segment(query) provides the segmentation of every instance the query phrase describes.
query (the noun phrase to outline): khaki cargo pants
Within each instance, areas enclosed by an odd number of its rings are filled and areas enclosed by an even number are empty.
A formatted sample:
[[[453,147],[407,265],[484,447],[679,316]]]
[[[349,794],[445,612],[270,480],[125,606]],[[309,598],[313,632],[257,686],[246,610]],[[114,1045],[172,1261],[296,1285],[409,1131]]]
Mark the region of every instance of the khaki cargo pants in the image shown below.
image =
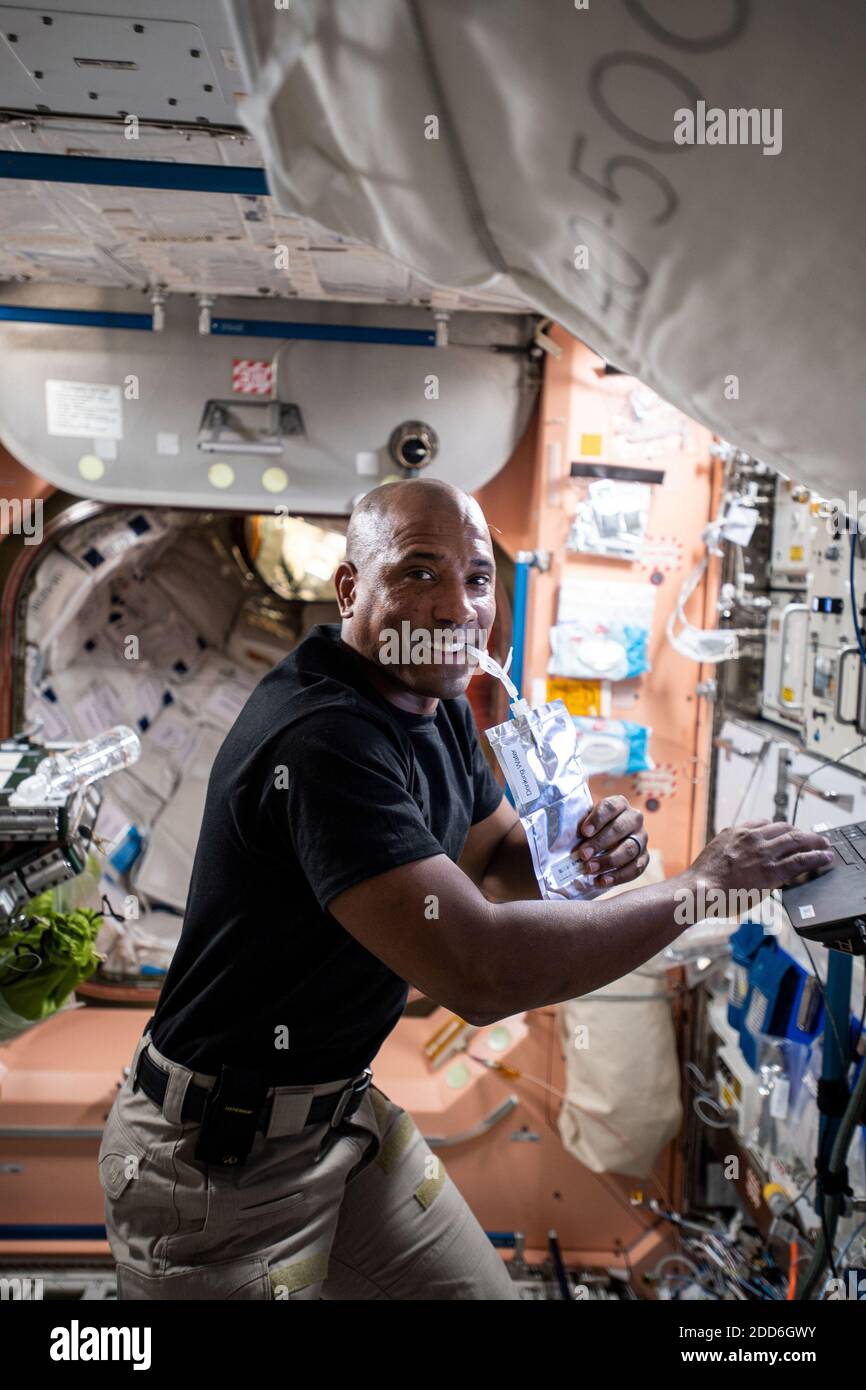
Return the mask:
[[[144,1033],[106,1123],[98,1156],[108,1238],[117,1266],[118,1298],[139,1300],[320,1299],[359,1300],[498,1300],[519,1298],[505,1265],[437,1157],[433,1155],[408,1113],[371,1085],[354,1113],[335,1129],[326,1122],[303,1126],[312,1096],[341,1090],[348,1080],[311,1087],[276,1087],[268,1137],[259,1131],[245,1165],[226,1170],[194,1159],[200,1123],[179,1118],[189,1081],[209,1088],[214,1079],[166,1059]],[[170,1076],[162,1108],[131,1083],[143,1047]]]

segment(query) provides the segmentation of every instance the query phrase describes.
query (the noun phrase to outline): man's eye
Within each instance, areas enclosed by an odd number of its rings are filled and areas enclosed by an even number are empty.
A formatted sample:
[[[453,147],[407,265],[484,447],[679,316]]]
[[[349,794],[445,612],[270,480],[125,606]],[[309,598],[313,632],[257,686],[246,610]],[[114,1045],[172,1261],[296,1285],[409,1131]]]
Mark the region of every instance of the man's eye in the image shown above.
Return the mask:
[[[414,569],[407,572],[407,577],[414,578],[419,575],[430,575],[432,572],[426,569],[420,568],[418,569]]]
[[[479,574],[481,575],[472,576],[473,580],[481,580],[485,586],[489,586],[491,580],[491,576],[487,574]]]

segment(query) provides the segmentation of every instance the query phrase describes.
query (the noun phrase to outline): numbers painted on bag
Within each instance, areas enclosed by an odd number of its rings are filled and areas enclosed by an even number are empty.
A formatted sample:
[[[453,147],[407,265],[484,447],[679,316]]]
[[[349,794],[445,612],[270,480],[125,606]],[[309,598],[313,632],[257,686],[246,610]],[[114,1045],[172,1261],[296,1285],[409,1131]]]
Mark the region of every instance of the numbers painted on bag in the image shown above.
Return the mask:
[[[588,250],[588,265],[583,271],[595,299],[606,314],[612,305],[633,316],[650,282],[650,274],[635,256],[609,234],[614,215],[609,208],[602,228],[584,214],[570,216],[568,226],[576,242]],[[589,96],[600,115],[617,133],[645,149],[666,154],[679,153],[690,146],[676,144],[672,138],[662,140],[639,131],[613,107],[607,84],[608,76],[620,68],[643,68],[661,77],[678,92],[677,103],[694,107],[703,97],[696,83],[674,66],[650,54],[623,49],[602,56],[594,63],[589,76]],[[576,135],[572,148],[569,173],[609,204],[620,206],[627,200],[619,176],[625,170],[633,170],[650,181],[661,194],[663,204],[650,220],[652,226],[663,226],[671,220],[681,203],[673,183],[647,160],[635,155],[614,155],[605,162],[600,180],[589,174],[583,166],[587,153],[587,136]],[[731,10],[728,25],[714,33],[693,37],[674,32],[661,23],[649,10],[647,0],[624,0],[625,7],[642,28],[657,40],[681,51],[703,53],[717,50],[735,41],[746,30],[751,14],[751,0],[730,0]],[[603,261],[612,254],[619,260],[618,269],[629,277],[620,279]],[[591,244],[592,234],[600,239],[594,251]],[[566,260],[566,268],[573,273],[576,265]]]
[[[751,11],[751,0],[733,0],[733,13],[728,27],[716,33],[702,37],[690,37],[672,32],[649,13],[643,0],[624,0],[625,7],[631,14],[653,37],[678,49],[691,52],[707,52],[721,48],[739,38],[747,26]]]
[[[661,211],[651,219],[653,225],[662,225],[671,218],[679,205],[679,198],[671,182],[647,161],[637,156],[627,155],[615,156],[607,160],[602,171],[605,180],[599,182],[581,168],[586,142],[586,136],[580,135],[575,138],[569,172],[609,201],[620,203],[624,202],[624,197],[614,186],[616,170],[625,168],[633,169],[650,179],[661,191],[664,201]]]
[[[595,63],[590,74],[589,86],[590,96],[597,110],[614,130],[644,148],[667,153],[681,153],[690,147],[676,144],[672,137],[668,140],[661,140],[645,135],[619,116],[610,104],[605,93],[605,79],[607,74],[618,68],[634,67],[647,69],[660,75],[667,80],[685,96],[685,103],[678,101],[679,106],[685,105],[695,108],[698,101],[704,99],[697,85],[671,65],[651,55],[629,51],[619,51],[604,56]]]

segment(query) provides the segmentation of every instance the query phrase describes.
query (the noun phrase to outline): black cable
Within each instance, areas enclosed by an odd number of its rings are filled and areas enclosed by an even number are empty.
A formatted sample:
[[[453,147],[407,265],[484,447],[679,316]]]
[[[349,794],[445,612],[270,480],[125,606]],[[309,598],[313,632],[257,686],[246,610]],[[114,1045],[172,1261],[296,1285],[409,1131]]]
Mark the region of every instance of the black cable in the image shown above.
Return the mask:
[[[801,936],[800,940],[809,959],[813,974],[822,998],[825,1018],[830,1022],[839,1052],[840,1061],[847,1067],[849,1061],[847,1048],[843,1047],[842,1042],[833,1014],[829,1009],[823,982],[819,976],[816,964],[809,947],[808,941]]]
[[[823,1195],[827,1210],[826,1228],[822,1221],[822,1232],[807,1270],[798,1287],[797,1296],[802,1302],[811,1299],[828,1259],[828,1253],[832,1260],[832,1242],[842,1211],[844,1199],[841,1191],[834,1191]],[[834,1137],[826,1175],[839,1179],[845,1171],[847,1155],[855,1129],[861,1122],[861,1116],[866,1100],[866,1066],[860,1070],[838,1130]]]
[[[106,894],[103,893],[101,899],[101,905],[100,909],[103,915],[107,915],[119,922],[125,922],[127,919],[116,912]]]
[[[850,559],[849,566],[849,584],[853,625],[857,642],[864,664],[866,664],[866,644],[859,620],[859,612],[857,604],[855,586],[855,563],[858,533],[856,527],[851,533]]]
[[[823,1003],[825,1020],[829,1020],[839,1051],[840,1060],[845,1067],[846,1072],[850,1062],[847,1049],[843,1048],[838,1029],[832,1012],[829,1008],[823,983],[818,973],[816,964],[805,938],[800,938],[805,949],[812,967],[813,974],[820,991]],[[837,1278],[833,1248],[826,1216],[826,1200],[822,1195],[820,1201],[820,1216],[828,1258],[833,1277]]]
[[[820,1216],[825,1245],[827,1252],[827,1256],[833,1278],[838,1280],[838,1274],[835,1262],[835,1255],[833,1241],[830,1234],[827,1218],[827,1204],[826,1199],[822,1195],[820,1203]]]
[[[815,1182],[817,1178],[817,1173],[813,1173],[807,1183],[788,1201],[786,1205],[777,1215],[779,1218],[783,1217],[788,1210],[795,1207],[797,1202],[807,1193],[809,1189]]]

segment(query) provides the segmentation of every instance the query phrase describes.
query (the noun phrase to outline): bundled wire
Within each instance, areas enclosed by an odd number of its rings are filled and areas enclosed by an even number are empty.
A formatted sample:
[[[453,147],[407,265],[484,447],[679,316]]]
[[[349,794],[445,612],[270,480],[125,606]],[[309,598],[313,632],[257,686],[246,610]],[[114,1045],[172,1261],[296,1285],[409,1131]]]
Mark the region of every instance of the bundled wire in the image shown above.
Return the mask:
[[[697,1223],[688,1221],[675,1212],[664,1212],[657,1203],[649,1202],[650,1208],[673,1223],[679,1230],[683,1248],[681,1253],[665,1256],[653,1270],[653,1279],[674,1299],[691,1286],[696,1286],[711,1299],[720,1300],[734,1298],[740,1301],[755,1298],[765,1301],[782,1301],[785,1297],[782,1273],[775,1265],[768,1251],[763,1258],[763,1267],[757,1267],[753,1255],[740,1246],[740,1218],[736,1218],[726,1230],[721,1227],[701,1229]],[[686,1267],[688,1274],[668,1274],[667,1269],[673,1262]],[[776,1283],[771,1282],[770,1274],[777,1279]]]
[[[692,624],[685,615],[685,608],[707,570],[711,556],[722,557],[721,541],[730,539],[726,532],[726,520],[732,506],[743,501],[737,494],[727,493],[724,497],[720,514],[703,529],[701,538],[706,548],[702,558],[684,583],[666,625],[666,635],[674,650],[692,660],[701,663],[718,663],[739,658],[740,652],[740,638],[764,637],[764,628],[724,628],[701,629]],[[736,554],[740,554],[737,542],[731,539]]]
[[[833,1245],[836,1230],[843,1206],[843,1195],[841,1191],[828,1191],[824,1197],[822,1226],[812,1259],[807,1269],[798,1292],[800,1300],[807,1300],[812,1297],[828,1262],[832,1263]],[[826,1189],[828,1179],[840,1179],[845,1170],[848,1150],[857,1125],[861,1122],[866,1100],[866,1063],[861,1068],[847,1106],[835,1136],[827,1170],[824,1180]]]

